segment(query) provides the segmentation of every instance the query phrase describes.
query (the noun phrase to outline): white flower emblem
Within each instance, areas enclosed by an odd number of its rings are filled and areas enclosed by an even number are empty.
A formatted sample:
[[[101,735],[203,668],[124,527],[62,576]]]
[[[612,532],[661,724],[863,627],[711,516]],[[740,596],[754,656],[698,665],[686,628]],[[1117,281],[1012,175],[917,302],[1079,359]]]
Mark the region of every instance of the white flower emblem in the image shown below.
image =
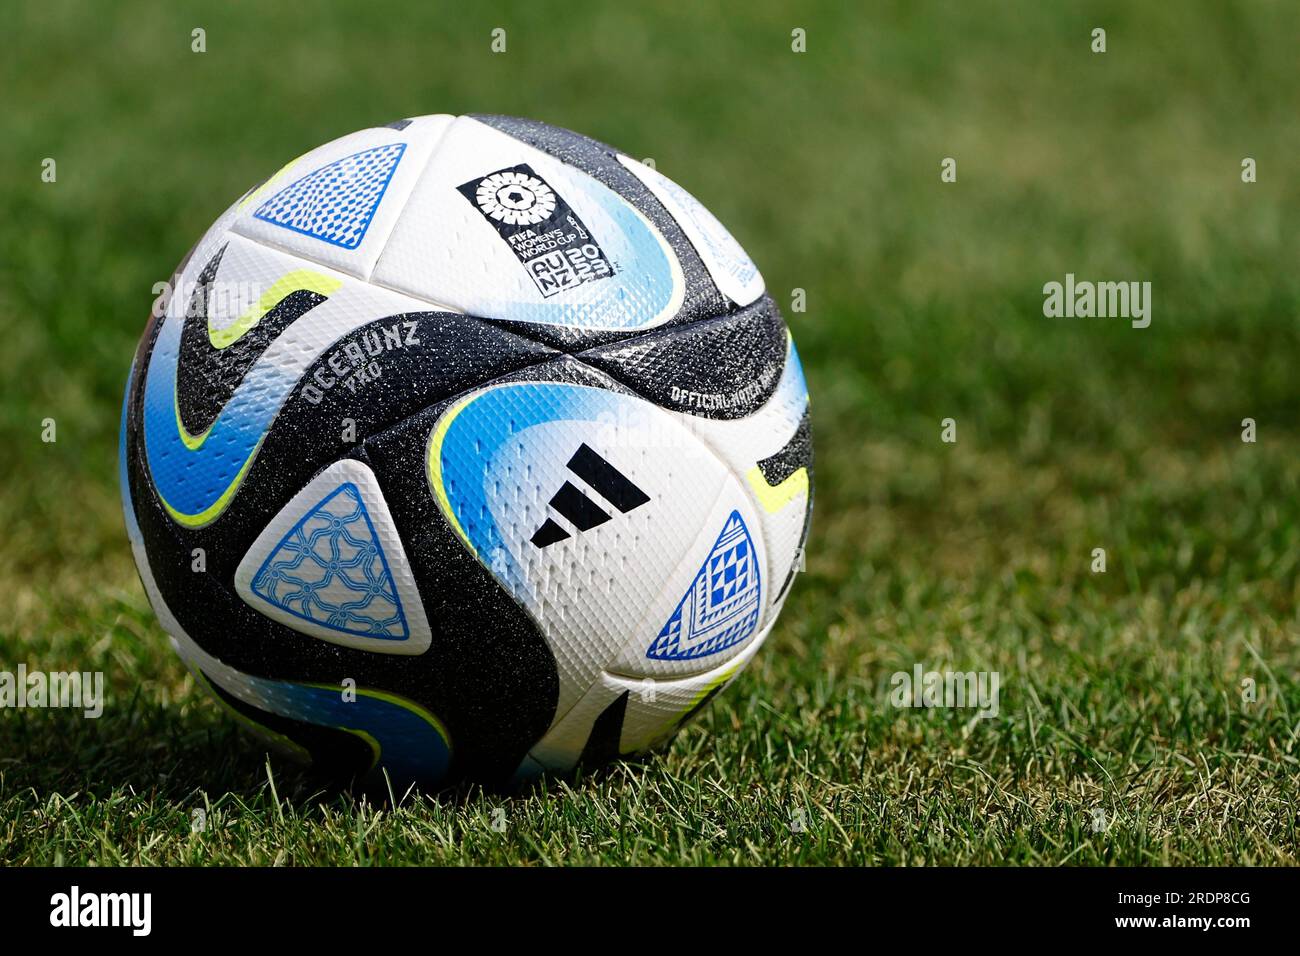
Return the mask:
[[[552,190],[539,179],[520,172],[506,171],[492,174],[481,181],[476,189],[476,202],[486,215],[495,220],[512,225],[532,225],[548,219],[556,209],[556,197]]]

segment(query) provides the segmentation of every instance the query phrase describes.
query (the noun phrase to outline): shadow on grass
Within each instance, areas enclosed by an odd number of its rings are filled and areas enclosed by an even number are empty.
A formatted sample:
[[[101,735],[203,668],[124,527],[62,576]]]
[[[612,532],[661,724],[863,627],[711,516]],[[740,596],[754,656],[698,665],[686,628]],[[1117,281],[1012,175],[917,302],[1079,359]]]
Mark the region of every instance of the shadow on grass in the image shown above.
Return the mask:
[[[106,799],[123,790],[171,801],[201,792],[254,796],[269,786],[267,749],[217,713],[191,707],[183,709],[145,702],[138,695],[126,708],[113,708],[94,720],[75,710],[10,710],[0,722],[0,772],[3,776],[3,797],[31,789],[40,798],[78,793]],[[320,791],[322,781],[276,753],[268,756],[276,790],[283,800]]]
[[[105,800],[123,792],[169,803],[189,803],[202,794],[214,799],[227,794],[249,803],[274,798],[302,809],[321,802],[366,802],[375,807],[399,806],[416,796],[433,799],[446,806],[465,806],[484,798],[526,799],[559,787],[585,789],[606,786],[617,774],[642,767],[654,757],[625,757],[600,765],[582,767],[570,774],[547,774],[527,780],[490,783],[462,781],[441,788],[399,784],[378,773],[362,778],[327,773],[274,749],[212,708],[145,702],[139,694],[131,703],[92,720],[72,710],[8,710],[0,722],[0,803],[18,793],[31,791],[39,801],[78,794]]]

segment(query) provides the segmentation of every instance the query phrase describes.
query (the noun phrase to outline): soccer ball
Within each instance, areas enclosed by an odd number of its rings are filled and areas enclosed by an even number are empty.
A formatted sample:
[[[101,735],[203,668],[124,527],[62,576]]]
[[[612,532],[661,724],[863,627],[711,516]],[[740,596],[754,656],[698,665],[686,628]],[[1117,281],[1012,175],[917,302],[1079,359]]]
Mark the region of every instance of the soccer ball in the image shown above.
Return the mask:
[[[182,262],[144,332],[126,388],[120,440],[121,491],[134,556],[152,605],[194,678],[240,721],[280,747],[345,777],[433,785],[459,778],[498,783],[647,751],[666,741],[747,665],[772,629],[802,558],[812,501],[808,392],[791,337],[754,264],[723,226],[679,185],[609,146],[538,122],[498,116],[434,115],[359,131],[300,156],[228,208]]]

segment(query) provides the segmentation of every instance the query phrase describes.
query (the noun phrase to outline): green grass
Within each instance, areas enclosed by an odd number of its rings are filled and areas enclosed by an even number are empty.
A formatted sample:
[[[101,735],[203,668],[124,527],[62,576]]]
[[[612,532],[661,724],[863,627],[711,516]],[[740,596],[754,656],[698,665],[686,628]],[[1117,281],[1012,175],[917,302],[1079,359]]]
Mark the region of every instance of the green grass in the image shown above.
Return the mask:
[[[76,4],[55,0],[6,6],[7,54],[0,61],[0,342],[0,668],[104,670],[110,702],[98,722],[58,712],[0,711],[0,863],[770,863],[1295,864],[1300,710],[1300,272],[1293,264],[1300,209],[1300,86],[1294,47],[1300,9],[1291,3],[1021,3],[745,5],[743,14],[684,7],[667,17],[612,4],[491,6],[380,2],[265,11],[262,4]],[[778,302],[805,288],[809,311],[789,315],[814,394],[818,505],[806,573],[757,663],[661,756],[516,795],[463,792],[378,803],[317,791],[290,766],[262,755],[184,673],[147,606],[124,540],[114,479],[120,389],[156,283],[230,199],[304,149],[359,127],[424,112],[477,110],[537,117],[648,155],[713,208],[755,256]],[[889,675],[916,665],[1000,672],[1000,716],[890,708]],[[1154,324],[1043,318],[1041,286],[1065,275],[1153,282]],[[508,53],[489,53],[489,30],[508,29]],[[958,158],[958,183],[939,182],[942,157]],[[1108,29],[1108,53],[1088,51],[1093,26]],[[193,27],[207,28],[208,53],[189,52]],[[808,29],[808,53],[789,51],[794,26]],[[938,441],[944,417],[958,420],[957,444]],[[40,182],[42,158],[58,160],[58,183]],[[1240,182],[1244,156],[1257,159],[1259,182]],[[58,420],[58,443],[40,442],[43,418]],[[1259,442],[1239,440],[1244,417],[1258,420]],[[1094,547],[1107,549],[1108,572],[1090,573]],[[209,826],[192,835],[191,814],[202,807]]]

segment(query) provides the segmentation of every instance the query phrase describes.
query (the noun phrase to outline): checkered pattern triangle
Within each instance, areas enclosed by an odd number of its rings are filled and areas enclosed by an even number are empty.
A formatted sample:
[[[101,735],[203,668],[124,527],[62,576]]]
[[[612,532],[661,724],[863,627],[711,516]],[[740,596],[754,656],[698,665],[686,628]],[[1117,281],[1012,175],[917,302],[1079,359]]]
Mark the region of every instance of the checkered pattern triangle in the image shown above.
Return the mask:
[[[356,249],[364,238],[371,221],[405,149],[405,144],[399,143],[368,149],[340,159],[316,170],[273,195],[254,212],[256,218],[346,249]]]
[[[761,585],[759,566],[753,542],[739,511],[733,511],[690,588],[647,652],[649,658],[667,660],[688,660],[716,653],[747,639],[755,630],[759,621]]]

